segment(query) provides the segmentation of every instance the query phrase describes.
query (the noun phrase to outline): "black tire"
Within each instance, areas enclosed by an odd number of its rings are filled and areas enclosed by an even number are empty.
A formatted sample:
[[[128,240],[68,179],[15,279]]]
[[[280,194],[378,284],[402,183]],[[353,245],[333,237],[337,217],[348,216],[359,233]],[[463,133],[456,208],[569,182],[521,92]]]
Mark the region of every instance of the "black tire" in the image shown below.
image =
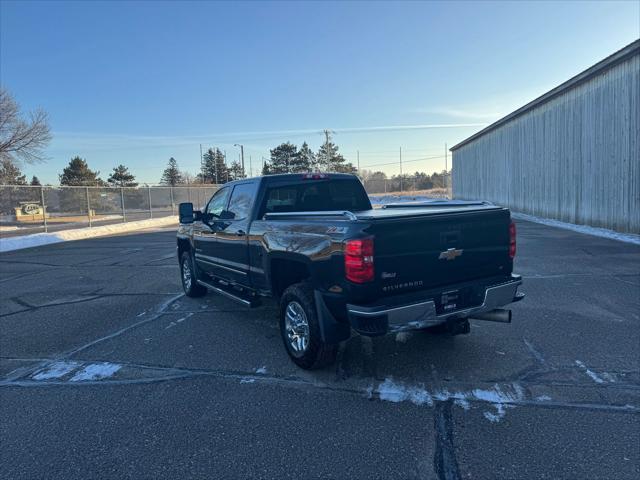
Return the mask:
[[[329,345],[324,343],[321,338],[319,321],[318,320],[312,287],[306,281],[289,286],[284,292],[280,300],[279,321],[281,335],[287,352],[294,363],[304,369],[317,369],[331,364],[335,362],[337,350],[337,345]],[[296,351],[295,341],[291,341],[287,329],[287,309],[291,306],[296,308],[301,307],[308,325],[308,337],[304,349]]]
[[[207,288],[197,283],[197,274],[194,267],[190,252],[186,251],[182,253],[180,260],[180,268],[181,280],[184,292],[189,297],[203,297],[207,292]],[[185,275],[185,271],[188,271],[188,275]],[[188,281],[186,277],[190,278]]]

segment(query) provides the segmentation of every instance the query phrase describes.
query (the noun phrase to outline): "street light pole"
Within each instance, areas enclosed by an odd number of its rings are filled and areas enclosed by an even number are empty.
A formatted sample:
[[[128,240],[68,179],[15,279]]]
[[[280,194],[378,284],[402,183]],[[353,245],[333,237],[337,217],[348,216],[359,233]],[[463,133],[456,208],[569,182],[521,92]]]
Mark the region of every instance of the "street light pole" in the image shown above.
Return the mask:
[[[241,161],[242,175],[245,175],[244,155],[244,149],[243,151],[244,146],[240,144],[234,144],[234,146],[238,146],[240,147],[241,155]]]

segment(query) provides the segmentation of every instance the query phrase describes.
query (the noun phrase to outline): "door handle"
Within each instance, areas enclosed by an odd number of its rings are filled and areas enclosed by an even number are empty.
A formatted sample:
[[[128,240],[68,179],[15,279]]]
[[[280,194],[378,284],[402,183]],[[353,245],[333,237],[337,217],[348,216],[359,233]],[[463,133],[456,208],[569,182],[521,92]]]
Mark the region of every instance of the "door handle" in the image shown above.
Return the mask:
[[[236,235],[239,236],[244,236],[246,234],[243,230],[239,229],[241,230],[236,231]]]

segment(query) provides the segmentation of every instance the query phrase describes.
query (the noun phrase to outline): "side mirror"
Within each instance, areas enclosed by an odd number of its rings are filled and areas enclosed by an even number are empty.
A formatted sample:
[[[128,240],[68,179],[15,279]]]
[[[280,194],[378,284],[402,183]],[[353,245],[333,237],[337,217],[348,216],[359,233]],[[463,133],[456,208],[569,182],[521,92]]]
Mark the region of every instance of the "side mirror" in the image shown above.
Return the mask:
[[[193,204],[189,202],[187,203],[179,203],[179,222],[182,224],[189,224],[194,222],[194,217]]]

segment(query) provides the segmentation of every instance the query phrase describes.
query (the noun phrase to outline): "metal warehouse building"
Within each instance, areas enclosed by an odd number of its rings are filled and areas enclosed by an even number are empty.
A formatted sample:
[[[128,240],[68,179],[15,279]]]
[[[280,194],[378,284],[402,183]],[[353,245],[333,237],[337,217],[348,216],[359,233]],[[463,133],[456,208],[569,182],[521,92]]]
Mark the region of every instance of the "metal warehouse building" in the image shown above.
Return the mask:
[[[640,39],[451,148],[453,159],[453,197],[463,199],[482,199],[510,207],[513,211],[574,223],[608,228],[622,232],[640,233]]]

